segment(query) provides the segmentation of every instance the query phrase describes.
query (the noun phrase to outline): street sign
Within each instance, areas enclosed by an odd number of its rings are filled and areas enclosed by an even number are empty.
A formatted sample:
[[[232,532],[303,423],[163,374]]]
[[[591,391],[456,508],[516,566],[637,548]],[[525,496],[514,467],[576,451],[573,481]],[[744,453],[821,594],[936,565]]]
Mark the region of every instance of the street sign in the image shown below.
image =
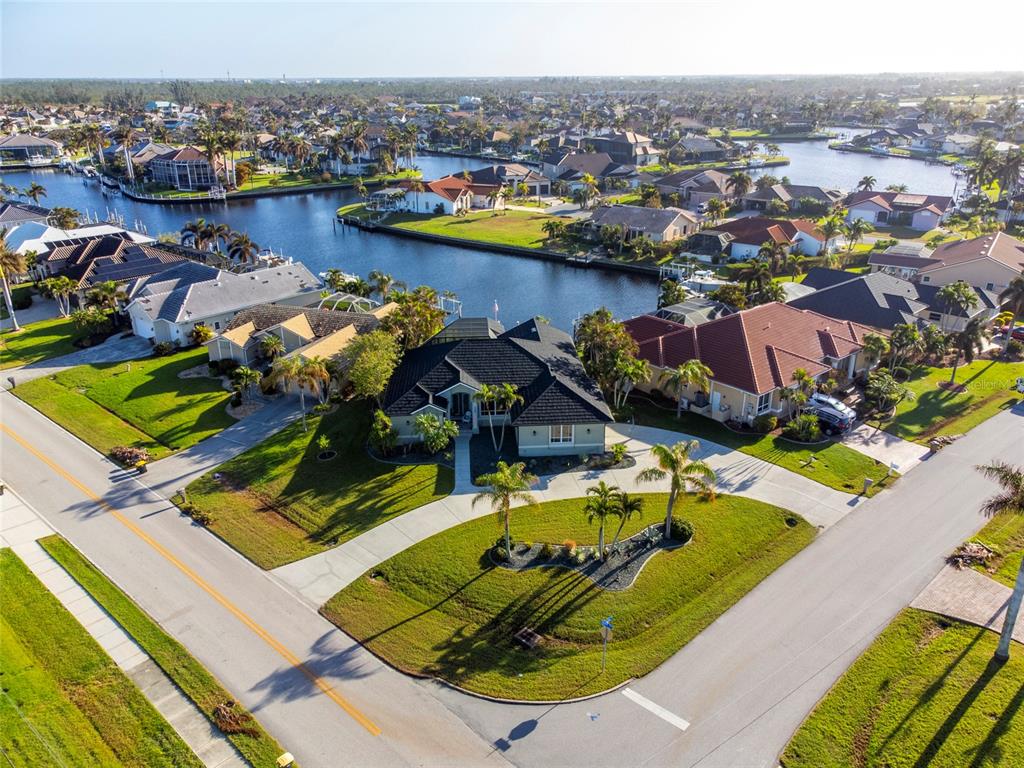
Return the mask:
[[[613,617],[609,616],[604,619],[600,622],[600,629],[603,642],[602,649],[602,664],[601,666],[602,674],[605,670],[607,649],[607,645],[612,636],[612,623]]]
[[[605,643],[606,643],[611,639],[612,635],[612,630],[606,626],[602,624],[601,629],[601,635]]]

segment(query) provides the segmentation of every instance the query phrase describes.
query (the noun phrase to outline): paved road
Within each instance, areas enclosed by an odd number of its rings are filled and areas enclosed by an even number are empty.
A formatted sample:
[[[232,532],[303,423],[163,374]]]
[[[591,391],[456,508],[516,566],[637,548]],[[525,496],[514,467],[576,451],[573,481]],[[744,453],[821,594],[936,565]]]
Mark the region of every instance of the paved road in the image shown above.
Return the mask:
[[[613,765],[735,768],[776,765],[778,754],[812,707],[900,609],[907,605],[943,567],[943,556],[982,525],[979,503],[995,487],[971,468],[980,462],[1017,455],[1024,438],[1024,406],[989,420],[918,467],[891,489],[862,504],[760,585],[659,669],[629,688],[690,725],[685,732],[619,692],[591,701],[554,707],[526,706],[511,707],[472,700],[436,685],[434,693],[488,741],[508,744],[505,757],[520,766]]]
[[[205,665],[239,698],[304,766],[501,765],[503,759],[419,685],[380,663],[253,565],[184,517],[171,505],[5,391],[0,394],[0,444],[4,479],[56,529],[67,537]]]

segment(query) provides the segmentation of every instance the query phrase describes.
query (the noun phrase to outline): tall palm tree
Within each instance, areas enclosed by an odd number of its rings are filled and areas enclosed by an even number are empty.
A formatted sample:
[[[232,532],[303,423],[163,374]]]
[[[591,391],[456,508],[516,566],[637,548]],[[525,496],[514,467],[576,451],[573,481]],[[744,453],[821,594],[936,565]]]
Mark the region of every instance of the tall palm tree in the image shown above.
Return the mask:
[[[225,249],[230,243],[234,234],[229,225],[222,223],[211,224],[211,239],[219,253],[222,249],[222,245]]]
[[[752,178],[746,172],[737,170],[732,173],[725,182],[725,186],[727,190],[731,190],[735,197],[740,198],[747,194],[753,185]]]
[[[710,380],[714,373],[708,366],[698,359],[690,359],[671,370],[663,371],[659,384],[666,385],[676,392],[677,400],[677,409],[676,418],[680,417],[682,410],[683,392],[692,385],[701,390],[710,389]]]
[[[758,258],[769,262],[772,275],[778,274],[780,262],[784,264],[788,261],[789,252],[787,247],[784,243],[775,241],[763,243],[759,249],[758,254]]]
[[[272,385],[283,384],[286,390],[293,385],[297,386],[300,398],[300,409],[303,432],[307,431],[304,395],[305,391],[305,377],[303,373],[303,361],[298,357],[281,357],[274,360],[268,379]]]
[[[268,333],[260,339],[260,350],[262,355],[269,360],[273,361],[285,352],[285,346],[283,340],[275,334]]]
[[[194,221],[189,221],[185,223],[180,231],[180,239],[182,245],[191,245],[197,249],[203,250],[203,244],[201,240],[204,231],[206,227],[206,222],[204,218],[200,218]]]
[[[963,330],[952,335],[952,346],[955,352],[955,356],[950,379],[950,384],[955,383],[956,373],[962,359],[969,363],[973,362],[976,352],[980,352],[984,347],[984,343],[988,336],[988,332],[984,320],[980,317],[975,317],[968,321]]]
[[[134,183],[135,181],[134,165],[131,154],[131,148],[137,138],[137,133],[134,128],[130,123],[124,123],[115,130],[114,135],[121,146],[127,175],[130,181]]]
[[[599,525],[598,552],[602,559],[606,557],[605,540],[605,528],[608,518],[614,515],[616,511],[616,494],[620,489],[616,486],[609,486],[602,480],[595,486],[588,487],[586,491],[587,495],[583,510],[589,524],[593,524],[596,519]]]
[[[46,197],[47,193],[46,188],[36,182],[32,182],[29,187],[25,189],[24,193],[26,197],[30,198],[34,204],[38,204],[40,197]]]
[[[315,356],[303,361],[299,376],[300,392],[303,386],[308,387],[310,391],[316,393],[320,402],[326,403],[329,392],[329,388],[332,377],[328,361],[324,357]]]
[[[744,270],[739,273],[739,279],[744,280],[747,293],[749,294],[756,290],[763,290],[766,285],[771,282],[772,275],[769,264],[762,262],[749,262]]]
[[[90,289],[87,296],[87,300],[90,305],[99,307],[101,309],[110,311],[115,310],[119,301],[126,299],[126,294],[123,288],[112,280],[108,280],[97,284]]]
[[[723,217],[728,207],[724,201],[719,198],[712,198],[706,202],[706,210],[705,217],[710,220],[712,226]]]
[[[230,131],[220,135],[220,144],[225,153],[225,160],[226,164],[225,169],[226,180],[231,187],[237,187],[236,178],[234,153],[242,147],[243,143],[243,138],[236,132]],[[230,175],[228,171],[228,163],[230,166]]]
[[[537,481],[537,477],[527,472],[525,463],[520,462],[509,465],[503,461],[498,461],[494,472],[482,475],[477,478],[476,483],[488,486],[488,489],[475,495],[472,502],[474,507],[481,501],[488,501],[492,509],[497,515],[504,528],[505,548],[507,557],[511,559],[511,546],[510,525],[512,504],[517,501],[527,505],[536,505],[536,499],[528,489]]]
[[[525,402],[524,398],[518,391],[518,387],[512,384],[506,382],[497,386],[496,390],[495,403],[498,411],[502,413],[508,413],[515,405],[521,405]],[[499,454],[502,449],[506,431],[503,427],[499,436],[497,450]]]
[[[0,281],[7,310],[12,322],[12,329],[16,332],[21,330],[15,313],[9,280],[15,275],[24,273],[27,268],[24,256],[8,246],[6,239],[8,231],[7,227],[3,227],[0,231]]]
[[[977,293],[964,280],[959,280],[941,287],[936,294],[937,298],[942,302],[947,316],[954,312],[961,313],[978,306],[979,300]],[[947,331],[946,323],[944,319],[942,330]]]
[[[1018,317],[1024,316],[1024,274],[1014,278],[1004,290],[1000,293],[999,298],[1003,306],[1009,309],[1012,314],[1004,346],[1004,353],[1012,338],[1012,332],[1016,325]]]
[[[1024,514],[1024,470],[1001,461],[994,461],[988,464],[976,467],[981,473],[1000,484],[1000,492],[986,500],[982,506],[982,512],[989,516],[1006,513],[1013,514]],[[995,655],[996,660],[1005,661],[1009,658],[1012,635],[1024,598],[1024,560],[1022,560],[1005,614],[999,643]]]
[[[851,252],[855,244],[861,240],[868,233],[873,229],[871,224],[862,218],[858,218],[844,226],[844,235],[848,243],[847,253]]]
[[[829,216],[822,221],[818,227],[824,238],[820,255],[827,255],[829,250],[829,244],[837,238],[843,231],[843,224],[841,219],[837,216]]]
[[[860,191],[871,191],[877,183],[876,178],[866,174],[857,184],[857,189]]]
[[[670,484],[666,513],[664,533],[666,538],[670,538],[673,510],[680,493],[695,491],[709,500],[714,500],[717,476],[713,469],[703,460],[692,459],[690,454],[700,448],[697,440],[677,442],[672,447],[657,443],[651,447],[651,452],[658,465],[642,470],[637,477],[638,482],[656,482],[668,479]]]
[[[368,276],[370,282],[373,287],[373,292],[379,296],[382,302],[386,301],[392,290],[397,287],[398,283],[391,274],[375,269],[370,272]]]
[[[255,262],[256,257],[259,252],[259,246],[253,242],[247,233],[236,233],[232,235],[228,248],[228,255],[232,258],[237,260],[240,264],[244,264],[250,261]]]
[[[621,491],[616,494],[614,514],[618,517],[620,521],[611,545],[612,552],[616,549],[621,533],[626,523],[634,517],[642,517],[642,513],[645,502],[643,496],[631,495],[625,491]]]

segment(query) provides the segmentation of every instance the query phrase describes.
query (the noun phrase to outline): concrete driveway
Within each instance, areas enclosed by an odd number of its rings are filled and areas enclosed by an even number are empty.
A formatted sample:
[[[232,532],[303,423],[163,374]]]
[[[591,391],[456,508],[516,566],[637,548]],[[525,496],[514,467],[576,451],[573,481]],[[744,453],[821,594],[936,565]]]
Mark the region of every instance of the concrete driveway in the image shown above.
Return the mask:
[[[904,440],[875,427],[863,423],[858,425],[842,438],[841,442],[851,448],[893,468],[901,474],[905,474],[916,467],[930,455],[930,450],[926,447],[914,442]]]
[[[96,346],[84,349],[59,357],[43,360],[23,367],[11,369],[2,372],[2,384],[5,389],[10,389],[9,377],[13,377],[16,384],[20,384],[57,373],[70,368],[88,364],[127,361],[148,356],[153,350],[148,340],[135,336],[124,338],[119,334]]]

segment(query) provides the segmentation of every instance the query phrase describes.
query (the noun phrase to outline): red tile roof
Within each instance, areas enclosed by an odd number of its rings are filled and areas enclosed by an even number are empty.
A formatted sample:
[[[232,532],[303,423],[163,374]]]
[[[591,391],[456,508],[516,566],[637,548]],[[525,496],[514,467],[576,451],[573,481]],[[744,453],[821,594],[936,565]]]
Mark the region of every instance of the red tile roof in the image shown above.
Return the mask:
[[[673,368],[689,359],[698,358],[712,369],[716,381],[751,393],[762,394],[791,384],[793,372],[801,367],[813,376],[827,371],[829,366],[825,358],[842,358],[861,349],[864,335],[878,331],[865,326],[777,303],[770,303],[693,327],[649,316],[642,316],[626,321],[625,326],[639,345],[639,356],[660,368]]]
[[[749,217],[735,220],[714,226],[715,231],[726,232],[734,236],[734,242],[759,245],[766,242],[793,244],[799,231],[810,235],[820,241],[824,239],[823,235],[812,222],[804,220],[773,219],[762,217]]]

